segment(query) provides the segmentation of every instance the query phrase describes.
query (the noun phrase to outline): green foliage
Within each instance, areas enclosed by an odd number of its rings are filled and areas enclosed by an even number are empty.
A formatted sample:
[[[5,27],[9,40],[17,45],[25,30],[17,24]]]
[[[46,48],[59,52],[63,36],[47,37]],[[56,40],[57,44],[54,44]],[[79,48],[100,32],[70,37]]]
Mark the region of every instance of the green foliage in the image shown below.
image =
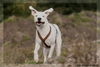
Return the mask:
[[[53,8],[54,8],[56,12],[66,15],[64,14],[70,14],[76,12],[74,13],[79,12],[82,10],[89,10],[96,11],[97,8],[95,7],[97,6],[96,3],[80,3],[82,4],[78,3],[43,3],[33,2],[31,3],[4,3],[4,19],[8,17],[13,15],[18,16],[26,17],[30,15],[29,5],[30,6],[31,5],[38,10],[41,10],[39,11],[47,9],[52,7]]]
[[[3,5],[4,4],[0,3],[0,23],[3,19]]]
[[[15,18],[13,15],[12,17],[10,17],[3,22],[12,22],[16,19]]]
[[[4,18],[5,18],[12,15],[20,16],[24,16],[23,17],[28,15],[29,13],[28,5],[30,4],[22,3],[6,3],[8,4],[4,4]]]

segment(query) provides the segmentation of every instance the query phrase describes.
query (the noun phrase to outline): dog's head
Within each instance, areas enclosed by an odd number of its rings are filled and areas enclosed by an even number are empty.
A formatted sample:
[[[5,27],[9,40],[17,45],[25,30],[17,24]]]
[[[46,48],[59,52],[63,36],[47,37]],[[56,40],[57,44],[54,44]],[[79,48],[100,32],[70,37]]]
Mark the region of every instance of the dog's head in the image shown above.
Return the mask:
[[[29,6],[29,10],[30,9],[32,14],[34,17],[34,21],[38,26],[48,23],[47,17],[52,11],[53,13],[53,8],[51,8],[47,10],[46,10],[43,12],[38,11],[31,6]]]

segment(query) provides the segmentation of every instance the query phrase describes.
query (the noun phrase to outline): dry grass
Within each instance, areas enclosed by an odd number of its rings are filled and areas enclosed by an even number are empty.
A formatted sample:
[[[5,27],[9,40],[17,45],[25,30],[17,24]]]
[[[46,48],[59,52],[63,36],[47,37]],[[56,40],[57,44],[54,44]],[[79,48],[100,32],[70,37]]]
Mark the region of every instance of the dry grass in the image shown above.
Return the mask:
[[[63,64],[72,63],[77,64],[75,63],[90,64],[96,63],[96,44],[92,42],[95,40],[96,40],[96,19],[95,21],[96,16],[95,12],[83,11],[83,12],[76,14],[72,14],[68,16],[64,15],[59,15],[61,14],[56,13],[50,16],[50,22],[58,24],[61,30],[62,34],[63,42],[61,58],[60,56],[59,59],[55,59],[52,63],[56,63],[59,64],[59,63]],[[34,42],[35,36],[35,26],[33,22],[33,17],[23,18],[12,16],[14,17],[11,17],[6,20],[5,19],[4,28],[5,29],[4,32],[4,63],[8,63],[7,64],[11,63],[18,64],[18,63],[23,64],[36,64],[33,59]],[[40,48],[40,60],[38,64],[42,64],[43,60],[42,52]]]

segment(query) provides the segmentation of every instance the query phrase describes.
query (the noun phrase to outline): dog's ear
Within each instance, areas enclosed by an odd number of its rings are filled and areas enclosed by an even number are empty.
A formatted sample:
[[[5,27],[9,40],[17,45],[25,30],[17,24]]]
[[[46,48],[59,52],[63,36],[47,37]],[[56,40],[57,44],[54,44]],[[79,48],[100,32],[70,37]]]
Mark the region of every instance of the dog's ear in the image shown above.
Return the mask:
[[[44,11],[46,15],[47,14],[48,15],[52,12],[53,12],[54,9],[52,8],[49,9]]]
[[[38,11],[31,6],[29,6],[29,8],[32,12],[32,14],[36,13]]]

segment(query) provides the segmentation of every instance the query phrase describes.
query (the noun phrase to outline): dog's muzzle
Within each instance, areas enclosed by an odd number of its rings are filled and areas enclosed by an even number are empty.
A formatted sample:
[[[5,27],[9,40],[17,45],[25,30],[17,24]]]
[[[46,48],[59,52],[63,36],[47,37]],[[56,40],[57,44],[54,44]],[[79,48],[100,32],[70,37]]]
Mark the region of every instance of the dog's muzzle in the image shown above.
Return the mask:
[[[37,21],[36,24],[39,25],[44,24],[46,22]]]

